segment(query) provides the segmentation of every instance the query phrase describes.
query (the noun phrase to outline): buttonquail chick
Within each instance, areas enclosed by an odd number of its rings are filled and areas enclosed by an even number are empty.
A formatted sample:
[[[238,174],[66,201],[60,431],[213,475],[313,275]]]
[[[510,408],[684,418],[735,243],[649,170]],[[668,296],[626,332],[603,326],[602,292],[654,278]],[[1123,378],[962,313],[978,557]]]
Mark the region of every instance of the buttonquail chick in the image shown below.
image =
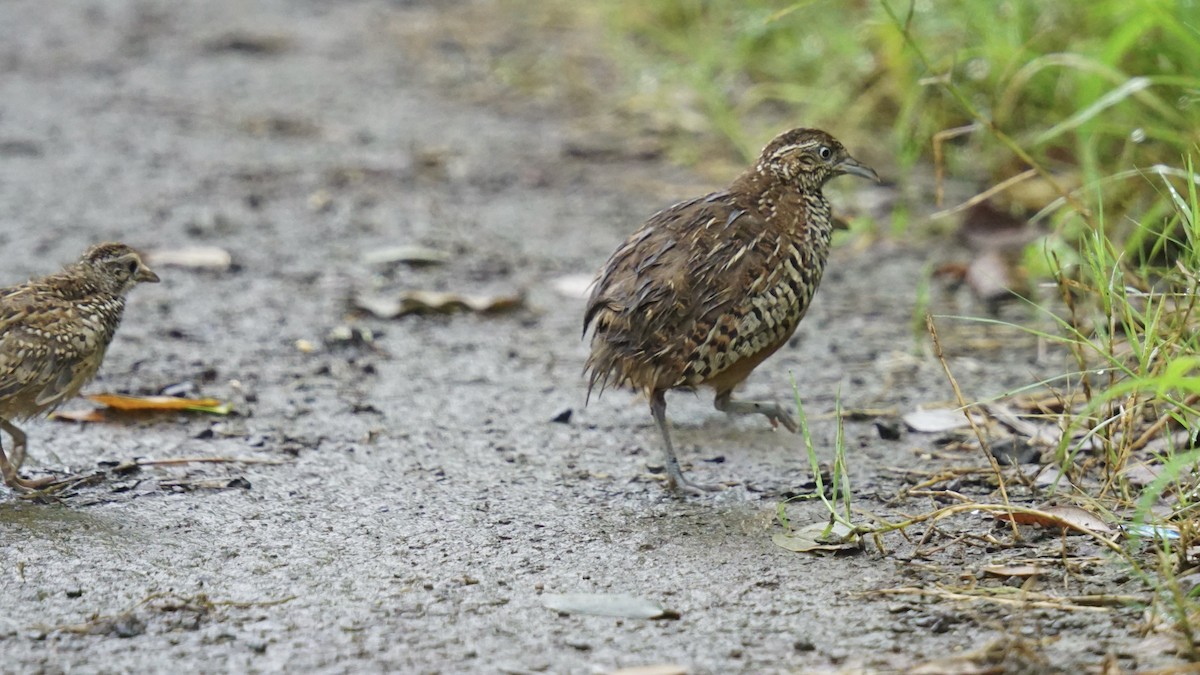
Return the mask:
[[[825,268],[833,226],[830,206],[821,192],[825,182],[844,173],[878,181],[877,173],[850,156],[840,142],[821,130],[795,129],[779,135],[766,146],[756,164],[738,177],[728,189],[677,204],[655,214],[611,255],[595,282],[584,316],[584,332],[593,327],[590,358],[586,361],[590,389],[626,385],[645,393],[664,442],[666,475],[672,488],[690,491],[718,489],[694,484],[683,477],[670,438],[665,415],[666,390],[707,386],[715,390],[715,408],[731,414],[758,413],[794,432],[798,424],[776,403],[734,400],[730,394],[759,364],[788,341],[808,308]]]
[[[0,446],[0,471],[7,486],[17,489],[36,489],[48,485],[53,479],[24,480],[17,473],[25,457],[26,435],[11,420],[27,419],[53,409],[72,397],[95,375],[122,316],[127,292],[139,282],[159,282],[158,276],[143,263],[137,252],[122,243],[102,243],[87,250],[80,259],[58,273],[0,291],[0,426],[13,440],[11,463]]]

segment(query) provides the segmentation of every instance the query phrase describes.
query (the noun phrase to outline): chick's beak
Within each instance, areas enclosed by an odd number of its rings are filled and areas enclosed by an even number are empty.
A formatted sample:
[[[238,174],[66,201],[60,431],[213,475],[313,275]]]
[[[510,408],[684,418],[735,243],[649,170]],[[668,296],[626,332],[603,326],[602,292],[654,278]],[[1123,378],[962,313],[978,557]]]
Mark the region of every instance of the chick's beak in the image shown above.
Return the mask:
[[[143,264],[139,264],[137,271],[134,276],[134,279],[139,282],[157,283],[161,280],[158,275],[148,267]]]
[[[875,181],[880,183],[880,178],[874,170],[850,156],[847,156],[836,165],[838,172],[842,174],[848,174]]]

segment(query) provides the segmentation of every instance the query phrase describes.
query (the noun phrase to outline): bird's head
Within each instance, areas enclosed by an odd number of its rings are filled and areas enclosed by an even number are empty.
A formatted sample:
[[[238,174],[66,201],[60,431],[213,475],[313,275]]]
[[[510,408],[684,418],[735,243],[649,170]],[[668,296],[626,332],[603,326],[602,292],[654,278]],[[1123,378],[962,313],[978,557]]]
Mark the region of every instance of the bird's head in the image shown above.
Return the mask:
[[[96,245],[88,249],[80,260],[80,265],[90,270],[105,290],[116,295],[123,295],[139,282],[159,283],[159,277],[142,260],[138,252],[125,244],[110,242]]]
[[[819,189],[829,180],[841,175],[850,174],[879,182],[879,178],[875,171],[850,156],[842,144],[823,130],[798,128],[780,134],[767,145],[762,152],[755,168],[759,173],[784,183],[797,184],[803,188]]]

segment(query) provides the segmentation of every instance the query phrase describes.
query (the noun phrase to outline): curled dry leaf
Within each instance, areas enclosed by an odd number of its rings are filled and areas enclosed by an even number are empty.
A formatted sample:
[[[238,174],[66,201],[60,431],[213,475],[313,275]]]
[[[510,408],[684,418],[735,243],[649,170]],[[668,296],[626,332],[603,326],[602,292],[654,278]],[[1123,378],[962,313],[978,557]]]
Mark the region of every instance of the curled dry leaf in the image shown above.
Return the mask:
[[[146,253],[146,264],[154,268],[161,267],[175,267],[219,271],[226,271],[232,264],[232,256],[227,250],[214,246],[189,246],[171,249],[155,249]]]
[[[465,311],[481,313],[496,313],[511,310],[521,306],[525,298],[521,294],[499,295],[469,295],[447,292],[419,291],[408,291],[392,297],[361,294],[354,297],[354,305],[370,313],[378,318],[387,319],[397,318],[410,314],[444,314]]]
[[[542,595],[542,603],[546,608],[562,613],[637,619],[679,619],[679,613],[666,609],[659,602],[624,594],[584,593],[556,594],[547,593]]]
[[[1090,532],[1103,534],[1112,532],[1112,528],[1100,517],[1082,508],[1069,506],[1054,506],[1035,512],[1024,512],[1002,513],[995,514],[995,519],[1015,522],[1019,524],[1027,524],[1050,528],[1057,527],[1076,530],[1082,532]]]
[[[1019,577],[1024,578],[1043,574],[1046,570],[1036,565],[989,565],[982,568],[982,571],[987,575],[999,577]]]

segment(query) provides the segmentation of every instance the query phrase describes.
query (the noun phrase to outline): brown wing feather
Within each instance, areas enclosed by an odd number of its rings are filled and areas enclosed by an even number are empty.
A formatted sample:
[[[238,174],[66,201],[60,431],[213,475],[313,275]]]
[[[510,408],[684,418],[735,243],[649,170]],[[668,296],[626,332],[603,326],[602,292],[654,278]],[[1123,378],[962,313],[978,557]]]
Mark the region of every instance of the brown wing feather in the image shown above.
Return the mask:
[[[655,215],[616,251],[605,266],[589,300],[584,326],[594,326],[591,355],[585,368],[590,372],[590,388],[626,384],[643,391],[701,384],[746,357],[792,334],[811,295],[792,288],[789,269],[804,268],[802,259],[789,267],[786,259],[803,254],[792,243],[791,233],[770,226],[751,205],[740,205],[729,193],[723,192],[673,206]]]
[[[83,316],[101,304],[104,312],[116,308],[113,300],[81,305],[64,300],[43,284],[35,282],[0,292],[0,407],[16,418],[29,417],[53,408],[74,395],[97,371],[112,331],[101,316]]]

